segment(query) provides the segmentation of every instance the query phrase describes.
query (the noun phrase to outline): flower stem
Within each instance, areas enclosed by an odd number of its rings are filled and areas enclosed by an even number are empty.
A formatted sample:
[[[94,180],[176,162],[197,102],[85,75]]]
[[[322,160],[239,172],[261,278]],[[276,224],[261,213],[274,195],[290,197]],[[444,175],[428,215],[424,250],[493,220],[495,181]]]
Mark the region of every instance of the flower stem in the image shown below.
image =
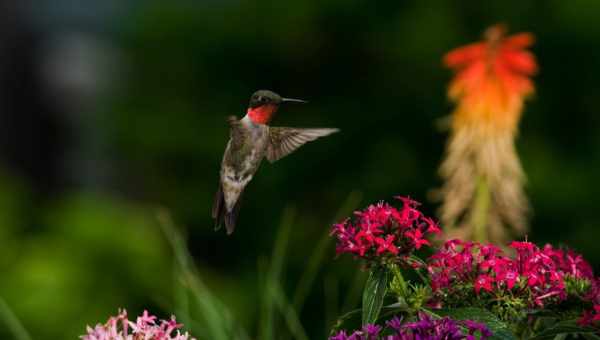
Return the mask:
[[[392,284],[398,287],[400,291],[399,292],[402,298],[405,299],[408,297],[408,290],[406,282],[404,278],[400,269],[397,265],[392,265],[390,268],[393,275],[392,282]]]
[[[471,216],[471,225],[473,229],[473,236],[475,241],[482,243],[487,242],[488,240],[487,226],[488,220],[489,209],[491,197],[488,184],[486,178],[480,175],[477,180],[476,194],[473,208]]]

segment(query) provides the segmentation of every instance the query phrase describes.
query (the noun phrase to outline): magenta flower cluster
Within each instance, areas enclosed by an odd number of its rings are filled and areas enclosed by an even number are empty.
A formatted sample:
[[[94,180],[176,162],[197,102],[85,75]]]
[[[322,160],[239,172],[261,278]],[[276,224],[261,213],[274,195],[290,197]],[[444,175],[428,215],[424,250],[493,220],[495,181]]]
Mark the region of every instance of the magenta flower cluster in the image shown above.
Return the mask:
[[[395,340],[472,340],[479,339],[484,340],[492,336],[491,332],[484,324],[469,320],[461,321],[457,321],[446,317],[439,319],[434,319],[424,313],[418,314],[418,321],[403,323],[400,318],[395,317],[387,322],[385,328],[375,325],[368,324],[361,329],[349,334],[342,330],[328,340],[374,340],[378,339]]]
[[[87,334],[80,337],[83,340],[196,340],[187,333],[182,333],[178,330],[183,326],[177,323],[173,315],[170,320],[157,320],[156,316],[150,315],[145,310],[142,315],[137,317],[135,322],[129,320],[125,310],[120,310],[118,315],[110,317],[106,323],[97,325],[93,328],[89,326],[87,328]]]
[[[584,312],[583,316],[580,318],[579,323],[583,325],[598,325],[600,322],[600,278],[597,277],[592,281],[591,288],[585,298],[591,302],[593,306],[593,308]]]
[[[397,198],[403,202],[403,207],[399,209],[382,202],[375,205],[371,205],[364,210],[355,212],[355,218],[346,220],[333,226],[331,233],[337,240],[336,250],[338,254],[347,253],[370,260],[389,258],[394,258],[398,255],[405,255],[430,243],[425,237],[430,234],[440,232],[438,225],[431,219],[423,215],[417,208],[419,203],[407,197],[398,196]]]
[[[428,269],[431,279],[431,286],[434,293],[451,293],[454,288],[472,285],[476,294],[487,293],[493,295],[499,295],[508,292],[513,296],[523,297],[531,307],[537,306],[542,307],[548,302],[556,302],[563,301],[567,296],[565,280],[568,277],[593,281],[593,273],[589,264],[579,255],[571,251],[566,251],[547,245],[541,249],[529,242],[513,242],[509,245],[516,253],[515,257],[506,257],[499,248],[493,245],[485,245],[457,240],[451,240],[446,242],[440,250],[428,259]]]

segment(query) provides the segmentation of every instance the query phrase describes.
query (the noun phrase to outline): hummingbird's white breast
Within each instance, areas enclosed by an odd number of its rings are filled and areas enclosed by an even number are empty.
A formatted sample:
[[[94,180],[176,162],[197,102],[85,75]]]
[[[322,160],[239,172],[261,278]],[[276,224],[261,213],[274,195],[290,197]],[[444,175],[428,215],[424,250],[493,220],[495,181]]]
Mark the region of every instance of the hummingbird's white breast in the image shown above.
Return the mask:
[[[263,124],[254,124],[247,115],[240,122],[240,128],[244,130],[241,134],[233,134],[227,146],[223,159],[221,170],[221,179],[226,206],[228,211],[231,211],[245,187],[252,179],[266,153],[266,149],[268,145],[269,127]],[[242,138],[242,140],[233,140],[233,138]]]

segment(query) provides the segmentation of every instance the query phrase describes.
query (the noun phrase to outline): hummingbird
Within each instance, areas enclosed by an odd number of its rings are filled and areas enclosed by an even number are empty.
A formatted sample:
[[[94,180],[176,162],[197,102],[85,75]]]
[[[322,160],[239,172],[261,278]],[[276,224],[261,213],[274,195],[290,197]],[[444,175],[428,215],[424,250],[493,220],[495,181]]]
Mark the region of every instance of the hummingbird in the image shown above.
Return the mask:
[[[219,230],[224,222],[228,236],[234,231],[240,207],[240,198],[246,186],[252,179],[262,161],[266,157],[268,161],[272,163],[284,157],[306,143],[339,131],[335,128],[308,128],[270,127],[270,122],[282,103],[307,103],[303,100],[288,98],[284,98],[270,90],[259,90],[252,95],[245,115],[241,120],[234,116],[229,116],[230,135],[221,164],[219,185],[216,193],[212,210],[212,217],[215,221],[215,230]]]

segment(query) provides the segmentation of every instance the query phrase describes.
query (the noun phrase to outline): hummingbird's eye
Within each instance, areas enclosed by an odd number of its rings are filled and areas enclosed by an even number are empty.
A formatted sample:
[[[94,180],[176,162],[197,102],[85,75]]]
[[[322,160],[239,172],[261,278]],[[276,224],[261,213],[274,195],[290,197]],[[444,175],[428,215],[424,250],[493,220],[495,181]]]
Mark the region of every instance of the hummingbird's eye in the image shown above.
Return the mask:
[[[265,102],[265,100],[266,98],[262,96],[260,96],[257,98],[259,102]]]

